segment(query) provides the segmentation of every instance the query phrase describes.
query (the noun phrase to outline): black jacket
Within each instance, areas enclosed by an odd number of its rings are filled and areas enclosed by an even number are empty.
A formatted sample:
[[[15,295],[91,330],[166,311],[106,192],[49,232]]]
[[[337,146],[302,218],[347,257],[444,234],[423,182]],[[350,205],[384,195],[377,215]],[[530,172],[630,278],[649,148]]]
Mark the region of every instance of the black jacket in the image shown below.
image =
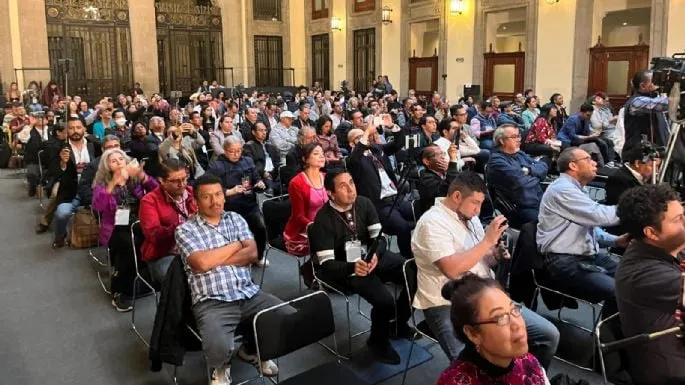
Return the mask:
[[[44,148],[44,142],[43,137],[39,131],[35,128],[30,129],[30,136],[25,146],[25,150],[24,157],[25,164],[38,164],[38,152]]]
[[[80,179],[78,181],[78,187],[77,189],[80,200],[80,206],[90,206],[92,201],[92,186],[100,161],[100,156],[89,163],[82,171]]]
[[[293,125],[301,129],[303,125],[304,125],[302,120],[298,118],[294,119]],[[314,128],[316,127],[316,123],[310,119],[309,120],[308,118],[307,123],[310,127]]]
[[[193,315],[191,294],[187,281],[187,277],[180,256],[176,256],[170,265],[161,288],[160,300],[157,307],[150,343],[149,358],[151,362],[151,370],[157,372],[162,369],[162,363],[167,363],[179,366],[183,364],[183,360],[186,350],[199,350],[202,345],[188,329],[187,325],[196,330],[195,320]]]
[[[48,185],[51,189],[55,182],[60,182],[57,194],[56,201],[57,204],[64,203],[69,203],[73,201],[77,193],[78,179],[76,167],[75,163],[70,160],[67,164],[65,171],[61,169],[59,161],[50,165],[46,174],[46,178],[48,182]]]
[[[258,191],[255,186],[261,180],[254,163],[250,157],[243,156],[235,163],[229,161],[227,157],[222,154],[215,160],[211,162],[206,172],[220,178],[223,189],[229,189],[241,184],[244,177],[249,177],[251,186],[255,189],[251,194],[239,194],[225,198],[225,210],[232,211],[245,216],[257,209],[258,205],[256,195]]]
[[[360,142],[355,146],[347,160],[347,165],[355,183],[359,195],[367,197],[376,205],[380,202],[381,184],[380,176],[377,168],[371,156],[364,156],[365,150],[370,150],[374,157],[382,162],[383,167],[388,176],[399,190],[397,179],[389,161],[388,157],[396,152],[400,149],[402,144],[399,136],[395,136],[395,140],[383,145],[373,145],[370,147]]]
[[[284,167],[282,171],[282,175],[280,175],[281,181],[284,186],[288,186],[289,182],[302,170],[303,166],[303,159],[302,161],[303,153],[301,148],[298,144],[288,151],[286,155],[286,167]]]
[[[264,148],[261,144],[255,141],[250,141],[243,146],[243,155],[252,158],[259,174],[263,178],[265,173],[266,159]],[[274,168],[271,172],[272,180],[276,180],[278,177],[278,168],[280,164],[280,153],[276,147],[271,144],[266,143],[265,146],[270,157]]]
[[[420,207],[419,216],[424,213],[433,206],[437,197],[445,197],[450,184],[458,174],[457,167],[457,162],[449,162],[449,165],[445,177],[427,168],[423,172],[419,180],[418,188],[420,199]]]
[[[239,129],[242,136],[245,142],[249,142],[247,141],[253,140],[252,131],[256,122],[254,123],[250,122],[248,119],[245,119],[240,125]]]
[[[628,247],[619,264],[615,277],[616,295],[623,332],[626,337],[644,333],[650,333],[678,326],[680,322],[673,317],[678,305],[681,288],[681,270],[678,260],[664,250],[647,244],[639,240],[633,240]],[[643,385],[680,384],[685,383],[685,344],[674,333],[660,338],[625,349],[629,358],[628,368],[634,383]]]
[[[130,156],[140,161],[144,158],[148,158],[157,151],[159,147],[158,138],[152,139],[149,137],[145,137],[141,138],[133,138],[129,143]]]
[[[606,193],[605,204],[608,205],[616,205],[618,202],[621,195],[630,188],[640,186],[641,184],[635,177],[625,164],[613,174],[609,176],[605,186]]]

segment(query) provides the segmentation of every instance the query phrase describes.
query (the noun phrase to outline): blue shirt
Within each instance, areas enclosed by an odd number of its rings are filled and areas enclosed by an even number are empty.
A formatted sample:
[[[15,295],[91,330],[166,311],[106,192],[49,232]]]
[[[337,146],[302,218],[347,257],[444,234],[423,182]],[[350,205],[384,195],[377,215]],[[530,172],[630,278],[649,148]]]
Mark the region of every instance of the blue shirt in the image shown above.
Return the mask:
[[[209,299],[230,302],[251,298],[259,291],[259,287],[253,282],[249,267],[226,265],[218,266],[204,273],[193,272],[188,263],[188,256],[195,252],[215,249],[239,241],[252,240],[253,236],[245,220],[235,212],[224,212],[217,226],[210,224],[198,214],[194,215],[176,229],[175,237],[188,277],[188,281],[192,296],[192,303],[196,304]]]
[[[592,256],[598,254],[598,243],[603,246],[612,246],[617,237],[602,230],[598,226],[613,226],[619,224],[619,219],[616,214],[616,206],[610,206],[602,205],[592,200],[578,181],[563,172],[558,179],[551,183],[543,195],[538,216],[537,239],[538,249],[543,253],[553,253]]]
[[[587,136],[591,134],[590,122],[588,118],[588,120],[584,121],[580,119],[580,113],[576,113],[568,118],[557,135],[557,139],[561,141],[565,146],[570,146],[579,136]]]

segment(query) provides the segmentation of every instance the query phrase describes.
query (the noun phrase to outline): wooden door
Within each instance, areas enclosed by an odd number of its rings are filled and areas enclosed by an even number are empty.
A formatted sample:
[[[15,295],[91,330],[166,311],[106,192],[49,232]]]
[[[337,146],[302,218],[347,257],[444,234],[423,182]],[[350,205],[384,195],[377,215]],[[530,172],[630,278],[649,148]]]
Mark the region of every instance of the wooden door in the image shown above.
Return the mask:
[[[519,52],[499,53],[489,52],[484,54],[484,64],[483,97],[487,98],[493,95],[497,95],[502,100],[514,100],[515,93],[523,91],[524,84],[525,52]]]
[[[417,95],[424,95],[430,98],[433,92],[438,91],[438,56],[436,55],[430,57],[415,57],[409,58],[409,67],[410,71],[409,82],[409,88],[414,89]]]
[[[594,47],[590,49],[590,67],[588,87],[588,97],[598,92],[605,92],[608,96],[614,110],[616,112],[624,105],[627,99],[631,94],[631,87],[630,83],[635,73],[643,69],[647,69],[649,64],[649,46],[644,44],[640,44],[633,46],[609,47],[604,47],[600,42]]]

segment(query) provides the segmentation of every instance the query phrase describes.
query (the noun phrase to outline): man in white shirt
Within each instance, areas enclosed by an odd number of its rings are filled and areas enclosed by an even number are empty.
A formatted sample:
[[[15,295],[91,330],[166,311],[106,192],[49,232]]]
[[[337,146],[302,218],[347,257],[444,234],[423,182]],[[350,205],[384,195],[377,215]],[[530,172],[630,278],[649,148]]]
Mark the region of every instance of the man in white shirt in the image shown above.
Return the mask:
[[[428,326],[436,337],[445,353],[450,360],[456,359],[464,346],[455,336],[450,319],[450,302],[441,297],[441,291],[444,284],[469,272],[482,277],[495,277],[491,267],[497,264],[499,257],[508,258],[508,253],[498,245],[501,234],[507,229],[506,219],[500,215],[484,230],[478,216],[485,197],[486,185],[478,175],[469,171],[459,174],[451,184],[445,198],[439,201],[420,218],[412,236],[411,244],[417,266],[418,289],[414,301],[414,307],[423,310]],[[526,323],[530,350],[538,359],[543,367],[548,367],[556,350],[559,339],[559,333],[554,325],[532,311],[524,307],[521,311]]]

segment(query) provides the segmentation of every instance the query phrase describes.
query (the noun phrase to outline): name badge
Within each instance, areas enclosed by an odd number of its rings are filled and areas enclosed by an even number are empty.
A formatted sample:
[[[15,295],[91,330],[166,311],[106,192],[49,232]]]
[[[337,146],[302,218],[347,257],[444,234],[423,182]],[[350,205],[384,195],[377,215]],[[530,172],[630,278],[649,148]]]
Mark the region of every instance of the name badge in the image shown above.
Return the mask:
[[[130,209],[126,208],[118,208],[115,215],[115,226],[129,226]]]
[[[209,153],[208,152],[205,144],[204,146],[203,144],[202,148],[202,152],[205,154]]]
[[[353,241],[347,241],[345,244],[345,250],[346,254],[347,262],[351,263],[355,263],[356,261],[360,260],[365,253],[365,248],[358,239]]]

